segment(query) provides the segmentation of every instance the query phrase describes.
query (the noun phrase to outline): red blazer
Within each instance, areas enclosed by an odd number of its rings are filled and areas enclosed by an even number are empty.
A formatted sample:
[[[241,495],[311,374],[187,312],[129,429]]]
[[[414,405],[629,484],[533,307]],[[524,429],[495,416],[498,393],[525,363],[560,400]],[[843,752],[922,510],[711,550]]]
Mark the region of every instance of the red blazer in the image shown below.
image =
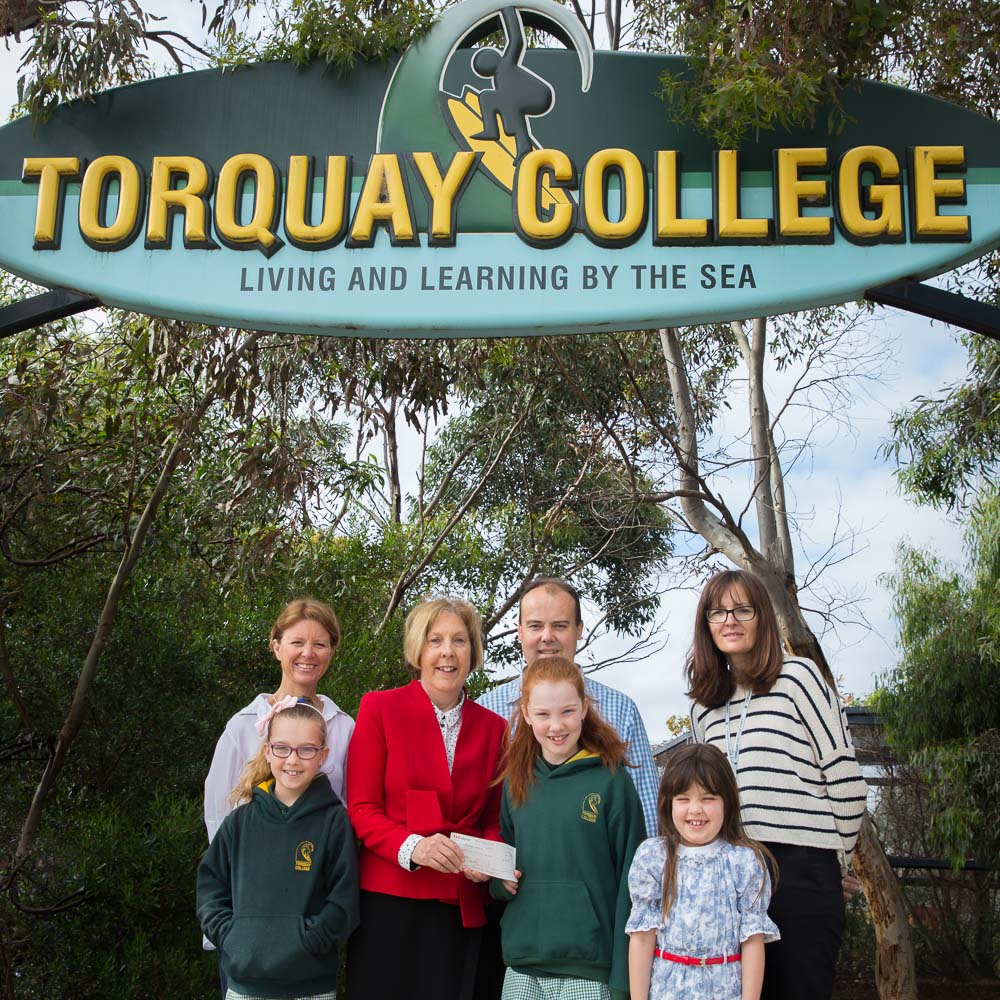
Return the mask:
[[[462,874],[445,874],[426,867],[408,873],[398,864],[398,851],[408,835],[458,832],[500,841],[499,816],[502,787],[490,784],[496,777],[506,738],[506,721],[466,697],[452,771],[449,775],[444,743],[431,701],[416,680],[402,688],[368,693],[362,698],[347,757],[348,815],[360,842],[360,887],[366,890],[415,899],[436,899],[461,905],[463,926],[474,927],[484,925],[485,884],[472,883]]]

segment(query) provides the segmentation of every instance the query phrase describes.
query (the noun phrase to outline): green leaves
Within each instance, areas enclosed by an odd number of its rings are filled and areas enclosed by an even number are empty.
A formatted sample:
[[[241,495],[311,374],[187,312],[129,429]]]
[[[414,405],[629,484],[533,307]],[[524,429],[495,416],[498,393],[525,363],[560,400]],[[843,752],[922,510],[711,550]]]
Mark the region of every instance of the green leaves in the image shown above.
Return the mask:
[[[737,147],[741,139],[757,130],[811,123],[825,105],[829,130],[834,133],[846,123],[840,97],[843,88],[863,79],[890,80],[939,96],[994,118],[1000,102],[1000,21],[990,0],[968,0],[944,5],[927,0],[793,0],[730,3],[726,0],[681,0],[666,9],[651,0],[637,0],[634,31],[643,48],[662,46],[692,58],[690,75],[663,77],[661,93],[675,114],[699,127],[725,147]]]
[[[105,0],[85,5],[88,13],[81,17],[70,16],[67,7],[60,4],[47,11],[40,8],[40,16],[33,26],[29,45],[22,60],[18,82],[18,99],[26,111],[41,120],[47,119],[57,105],[78,98],[86,98],[111,86],[133,82],[151,75],[151,64],[146,48],[147,16],[134,0]]]
[[[916,399],[912,408],[894,414],[892,420],[893,442],[884,449],[901,467],[897,474],[903,487],[919,501],[950,510],[965,510],[979,489],[989,482],[1000,468],[1000,342],[969,333],[962,339],[969,352],[968,372],[963,382],[945,388],[937,397]]]
[[[203,3],[203,31],[191,36],[187,24],[149,13],[135,0],[87,0],[81,3],[40,4],[32,14],[11,24],[0,22],[0,35],[27,36],[28,45],[18,71],[18,110],[44,122],[59,103],[88,98],[108,88],[144,79],[163,71],[162,62],[177,73],[209,64],[236,66],[255,60],[291,60],[301,64],[320,59],[348,72],[358,61],[387,60],[400,52],[426,31],[437,11],[430,0],[401,0],[390,5],[382,0],[300,0],[258,4],[251,0],[222,0],[210,19]]]
[[[401,0],[389,6],[376,0],[343,0],[333,3],[320,0],[292,0],[288,12],[278,19],[275,33],[261,49],[260,57],[265,60],[289,59],[301,65],[317,60],[332,64],[342,71],[348,71],[359,61],[379,60],[383,62],[404,50],[429,28],[435,14],[435,4],[418,0]]]
[[[970,856],[993,862],[1000,856],[1000,835],[994,819],[1000,812],[1000,697],[997,692],[1000,659],[1000,493],[982,496],[972,513],[967,533],[968,565],[963,573],[945,566],[937,558],[907,547],[899,551],[897,574],[891,579],[903,655],[898,667],[875,698],[875,707],[884,716],[889,743],[921,773],[933,800],[931,831],[939,846],[957,865]]]

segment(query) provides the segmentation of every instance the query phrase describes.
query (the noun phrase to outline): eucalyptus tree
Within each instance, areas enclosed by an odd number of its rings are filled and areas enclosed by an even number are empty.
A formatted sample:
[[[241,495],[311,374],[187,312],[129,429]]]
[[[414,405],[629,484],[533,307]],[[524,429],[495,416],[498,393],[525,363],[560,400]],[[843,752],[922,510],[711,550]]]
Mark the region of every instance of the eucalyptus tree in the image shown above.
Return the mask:
[[[967,373],[960,382],[943,388],[936,396],[918,398],[906,409],[894,414],[892,422],[893,440],[884,451],[898,464],[901,486],[917,501],[960,513],[968,512],[981,491],[987,489],[1000,469],[1000,343],[977,335],[965,335],[962,340],[968,352]]]
[[[1000,702],[994,689],[1000,658],[1000,494],[993,488],[982,491],[971,511],[966,528],[964,565],[955,565],[930,552],[906,545],[900,548],[896,570],[890,579],[901,629],[902,658],[898,668],[886,677],[876,703],[885,717],[888,737],[894,749],[909,757],[925,778],[937,808],[929,823],[929,832],[938,850],[947,854],[958,868],[968,857],[994,865],[1000,857],[1000,834],[994,821],[1000,810]]]
[[[322,59],[346,71],[359,61],[390,58],[428,29],[438,4],[424,0],[343,0],[325,3],[320,0],[219,0],[214,5],[202,0],[164,5],[164,13],[157,13],[155,4],[141,4],[135,0],[0,0],[0,36],[15,38],[25,44],[18,77],[18,98],[24,112],[43,120],[61,103],[91,96],[103,90],[170,72],[184,72],[214,64],[233,65],[259,58],[304,61]]]
[[[147,718],[151,707],[205,739],[206,725],[160,702],[171,697],[201,715],[165,677],[170,665],[150,646],[143,614],[194,627],[226,663],[228,649],[256,629],[259,636],[284,599],[300,589],[321,593],[343,609],[347,637],[340,654],[349,668],[330,680],[341,704],[351,710],[365,690],[403,679],[398,656],[402,611],[417,596],[433,589],[458,588],[482,606],[494,633],[518,584],[537,571],[561,572],[600,584],[612,625],[639,632],[656,611],[651,586],[669,551],[669,527],[655,506],[631,503],[617,484],[636,475],[597,430],[584,442],[553,391],[527,391],[512,401],[508,386],[480,378],[484,358],[510,350],[511,344],[420,345],[414,342],[357,342],[198,328],[113,312],[94,323],[66,323],[12,337],[0,357],[0,564],[3,577],[2,712],[5,756],[23,762],[10,791],[29,807],[4,809],[4,833],[12,842],[1,873],[15,924],[81,906],[90,925],[106,880],[96,873],[93,856],[60,843],[56,831],[93,815],[93,797],[133,817],[134,782],[148,792],[155,779],[140,761],[160,761],[170,738],[153,727],[149,743],[116,786],[89,775],[104,754],[90,731],[98,723],[107,739],[131,741],[132,721]],[[65,635],[57,675],[39,685],[30,635],[53,622],[52,599],[75,609],[70,643]],[[188,805],[201,777],[188,751],[163,786],[180,788]],[[218,676],[233,700],[246,696],[246,679],[220,666]],[[413,482],[400,473],[400,453],[408,448],[425,456]],[[9,969],[19,968],[28,947],[16,935],[4,944]],[[197,684],[205,686],[212,656],[203,652]],[[199,613],[183,612],[185,578]],[[113,720],[127,703],[130,723],[119,732]],[[477,380],[485,395],[461,403]],[[177,655],[175,634],[161,656]],[[142,947],[143,963],[163,957]],[[137,672],[139,651],[153,659]],[[215,714],[220,699],[202,698]],[[493,639],[509,649],[509,635]]]
[[[897,667],[885,676],[873,702],[885,721],[887,740],[912,777],[896,794],[926,808],[919,832],[934,853],[950,857],[955,874],[970,860],[978,870],[960,877],[959,885],[971,889],[976,902],[965,920],[949,913],[948,929],[954,931],[951,963],[964,974],[993,978],[997,973],[994,934],[1000,901],[990,870],[1000,861],[1000,838],[995,821],[1000,809],[1000,705],[995,684],[1000,659],[1000,497],[995,488],[986,487],[970,507],[966,530],[965,565],[959,567],[926,550],[901,546],[891,582],[900,629],[901,658]]]
[[[627,447],[613,426],[627,402],[628,385],[615,377],[603,336],[494,341],[476,348],[477,364],[460,366],[455,391],[463,406],[429,453],[423,483],[437,503],[464,489],[492,463],[478,503],[468,510],[460,530],[476,543],[479,557],[474,564],[450,569],[457,588],[482,595],[491,661],[499,665],[520,659],[506,617],[515,608],[520,587],[536,574],[557,575],[574,580],[594,608],[583,649],[605,632],[633,638],[629,659],[651,652],[645,636],[659,610],[660,582],[672,554],[674,525],[658,505],[634,497],[650,487],[642,471],[641,443],[633,439]],[[530,403],[533,407],[531,418],[518,428],[510,446],[497,456],[477,444],[486,429],[499,426],[499,413]],[[569,393],[560,368],[572,363],[584,401]],[[468,453],[467,468],[452,473],[450,459],[457,453]],[[486,565],[496,570],[482,575]]]

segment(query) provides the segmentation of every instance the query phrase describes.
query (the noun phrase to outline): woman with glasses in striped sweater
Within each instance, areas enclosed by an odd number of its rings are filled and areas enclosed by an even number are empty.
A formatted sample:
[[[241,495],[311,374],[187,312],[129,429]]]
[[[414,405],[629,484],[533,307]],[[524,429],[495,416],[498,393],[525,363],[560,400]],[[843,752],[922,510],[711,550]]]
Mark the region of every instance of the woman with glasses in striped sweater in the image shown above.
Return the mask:
[[[697,610],[692,651],[686,665],[694,740],[715,745],[725,753],[737,778],[743,823],[749,836],[763,843],[776,858],[781,876],[767,912],[781,932],[781,940],[767,944],[762,1000],[829,1000],[845,919],[840,875],[850,862],[864,815],[867,789],[855,756],[839,696],[830,672],[808,659],[784,654],[775,613],[762,583],[748,572],[728,571],[714,575],[705,586]]]

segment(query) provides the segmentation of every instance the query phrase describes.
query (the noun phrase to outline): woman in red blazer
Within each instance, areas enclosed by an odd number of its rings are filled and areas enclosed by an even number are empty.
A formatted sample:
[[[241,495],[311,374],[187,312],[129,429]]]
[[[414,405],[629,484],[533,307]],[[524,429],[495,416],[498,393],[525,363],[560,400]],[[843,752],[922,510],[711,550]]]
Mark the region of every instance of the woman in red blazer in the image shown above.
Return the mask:
[[[472,1000],[485,900],[485,875],[464,869],[462,853],[448,837],[453,831],[500,841],[499,818],[501,787],[494,784],[505,742],[506,722],[469,700],[463,687],[468,674],[483,663],[480,619],[466,602],[444,598],[424,601],[410,612],[406,622],[403,654],[415,679],[405,687],[364,695],[347,756],[348,815],[360,842],[361,922],[348,947],[347,992],[353,1000]]]

